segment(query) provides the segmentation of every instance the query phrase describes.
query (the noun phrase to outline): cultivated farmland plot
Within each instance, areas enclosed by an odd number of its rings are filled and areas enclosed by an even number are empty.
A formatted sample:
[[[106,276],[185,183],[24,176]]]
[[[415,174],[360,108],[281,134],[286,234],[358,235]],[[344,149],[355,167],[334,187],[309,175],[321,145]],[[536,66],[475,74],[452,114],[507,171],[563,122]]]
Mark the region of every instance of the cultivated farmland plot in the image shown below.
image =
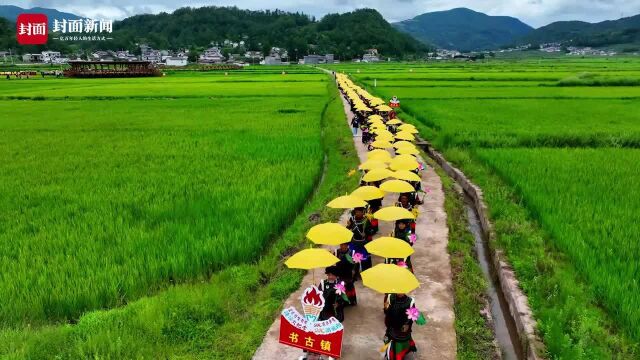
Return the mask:
[[[310,74],[276,74],[272,72],[239,76],[236,83],[230,77],[195,74],[153,79],[53,80],[6,81],[0,85],[0,96],[38,97],[42,101],[5,99],[0,102],[0,126],[0,240],[0,324],[9,327],[33,326],[76,319],[85,311],[123,305],[142,296],[150,295],[171,284],[199,279],[230,264],[255,261],[261,251],[296,214],[311,193],[322,171],[321,114],[328,98],[326,76]]]
[[[451,63],[369,65],[365,64],[335,65],[332,69],[348,73],[370,91],[384,97],[399,96],[402,108],[401,118],[413,121],[428,139],[482,188],[491,211],[498,237],[498,245],[505,249],[538,320],[538,328],[552,357],[577,359],[634,358],[640,357],[640,310],[638,281],[640,277],[637,214],[640,210],[638,199],[640,128],[639,102],[640,62],[624,59],[563,59],[513,62],[491,61],[477,64]]]

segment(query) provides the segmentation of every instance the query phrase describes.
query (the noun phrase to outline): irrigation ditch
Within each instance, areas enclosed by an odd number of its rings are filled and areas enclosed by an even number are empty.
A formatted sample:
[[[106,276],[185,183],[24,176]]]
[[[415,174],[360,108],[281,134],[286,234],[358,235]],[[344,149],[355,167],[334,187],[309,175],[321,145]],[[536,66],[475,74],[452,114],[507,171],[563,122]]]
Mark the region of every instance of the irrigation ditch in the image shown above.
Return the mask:
[[[429,157],[435,161],[443,170],[449,176],[459,185],[464,193],[469,222],[468,226],[475,239],[475,246],[481,269],[489,284],[487,291],[490,301],[496,339],[500,347],[505,360],[517,359],[538,360],[543,360],[545,352],[544,344],[536,333],[536,322],[529,306],[527,297],[520,288],[514,270],[509,264],[503,251],[495,246],[496,236],[489,218],[489,212],[483,197],[482,190],[468,179],[465,174],[447,161],[442,154],[435,150],[429,142],[419,138],[417,143]]]

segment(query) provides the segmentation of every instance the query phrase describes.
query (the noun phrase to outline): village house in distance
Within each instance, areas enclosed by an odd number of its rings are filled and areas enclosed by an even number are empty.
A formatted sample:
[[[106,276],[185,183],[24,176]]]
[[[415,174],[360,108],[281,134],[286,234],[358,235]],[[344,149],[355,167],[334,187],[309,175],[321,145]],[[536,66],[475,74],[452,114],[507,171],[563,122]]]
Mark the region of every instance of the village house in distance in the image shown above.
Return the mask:
[[[227,40],[221,44],[213,42],[209,47],[190,57],[197,59],[196,64],[211,65],[223,64],[240,66],[255,65],[288,65],[293,64],[312,65],[337,63],[334,54],[307,54],[292,58],[285,48],[272,47],[267,56],[260,51],[252,50],[244,50],[244,41],[236,43]],[[123,62],[146,61],[156,66],[177,67],[183,67],[189,65],[190,52],[187,48],[176,51],[161,49],[155,49],[147,44],[139,44],[140,54],[136,55],[127,50],[97,50],[90,53],[79,53],[65,56],[58,51],[44,51],[40,53],[22,55],[22,62],[26,63],[57,64],[67,64],[71,61],[116,62]],[[352,59],[357,62],[377,62],[381,60],[377,49],[367,49],[362,58]]]

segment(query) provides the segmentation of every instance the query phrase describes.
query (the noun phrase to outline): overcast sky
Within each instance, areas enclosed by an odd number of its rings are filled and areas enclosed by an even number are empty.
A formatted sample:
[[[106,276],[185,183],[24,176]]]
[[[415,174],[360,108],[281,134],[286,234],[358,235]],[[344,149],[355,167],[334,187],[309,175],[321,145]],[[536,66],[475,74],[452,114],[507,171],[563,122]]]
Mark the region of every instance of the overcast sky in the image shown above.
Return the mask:
[[[403,20],[425,12],[451,9],[457,7],[466,7],[492,15],[507,15],[516,17],[536,28],[557,20],[580,20],[594,22],[640,14],[640,0],[394,0],[270,0],[223,0],[219,1],[187,0],[146,0],[144,5],[138,5],[143,1],[129,0],[0,0],[0,4],[8,4],[26,7],[40,6],[74,13],[82,16],[118,19],[140,13],[156,13],[162,11],[170,12],[180,7],[188,6],[197,7],[209,5],[224,6],[232,5],[248,9],[279,9],[291,11],[301,11],[318,17],[331,12],[344,12],[359,8],[367,7],[377,9],[390,22]]]

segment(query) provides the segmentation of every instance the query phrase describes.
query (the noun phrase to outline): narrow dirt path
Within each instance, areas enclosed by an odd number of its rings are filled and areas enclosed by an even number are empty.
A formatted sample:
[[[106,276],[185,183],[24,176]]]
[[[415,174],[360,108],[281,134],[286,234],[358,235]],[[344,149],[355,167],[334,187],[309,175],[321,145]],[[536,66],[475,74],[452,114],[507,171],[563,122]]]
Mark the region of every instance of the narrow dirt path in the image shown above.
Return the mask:
[[[413,336],[419,350],[414,359],[430,359],[447,360],[456,358],[456,338],[454,324],[452,277],[449,256],[447,249],[448,235],[447,219],[444,207],[444,194],[439,176],[430,168],[422,173],[422,188],[430,190],[421,206],[416,229],[418,240],[414,246],[415,252],[412,258],[415,274],[422,285],[410,295],[416,299],[416,306],[427,314],[428,325],[424,326],[413,326]],[[356,282],[358,306],[345,309],[343,356],[341,359],[350,360],[379,359],[384,332],[383,303],[383,295],[363,287],[361,282]],[[268,331],[261,345],[253,356],[253,360],[284,360],[297,359],[302,354],[301,350],[278,344],[279,315]],[[299,307],[299,300],[302,290],[311,284],[316,284],[325,274],[319,269],[314,272],[309,272],[304,278],[300,288],[289,297],[283,307],[294,306]],[[367,150],[356,136],[354,143],[361,161],[365,161]],[[376,237],[390,234],[394,230],[391,222],[380,222],[380,232]],[[384,206],[392,204],[397,200],[397,194],[389,194],[383,201]],[[347,126],[353,116],[346,101],[343,99],[348,120]],[[345,225],[348,214],[344,213],[340,220]],[[378,257],[374,256],[374,265],[383,261]]]

